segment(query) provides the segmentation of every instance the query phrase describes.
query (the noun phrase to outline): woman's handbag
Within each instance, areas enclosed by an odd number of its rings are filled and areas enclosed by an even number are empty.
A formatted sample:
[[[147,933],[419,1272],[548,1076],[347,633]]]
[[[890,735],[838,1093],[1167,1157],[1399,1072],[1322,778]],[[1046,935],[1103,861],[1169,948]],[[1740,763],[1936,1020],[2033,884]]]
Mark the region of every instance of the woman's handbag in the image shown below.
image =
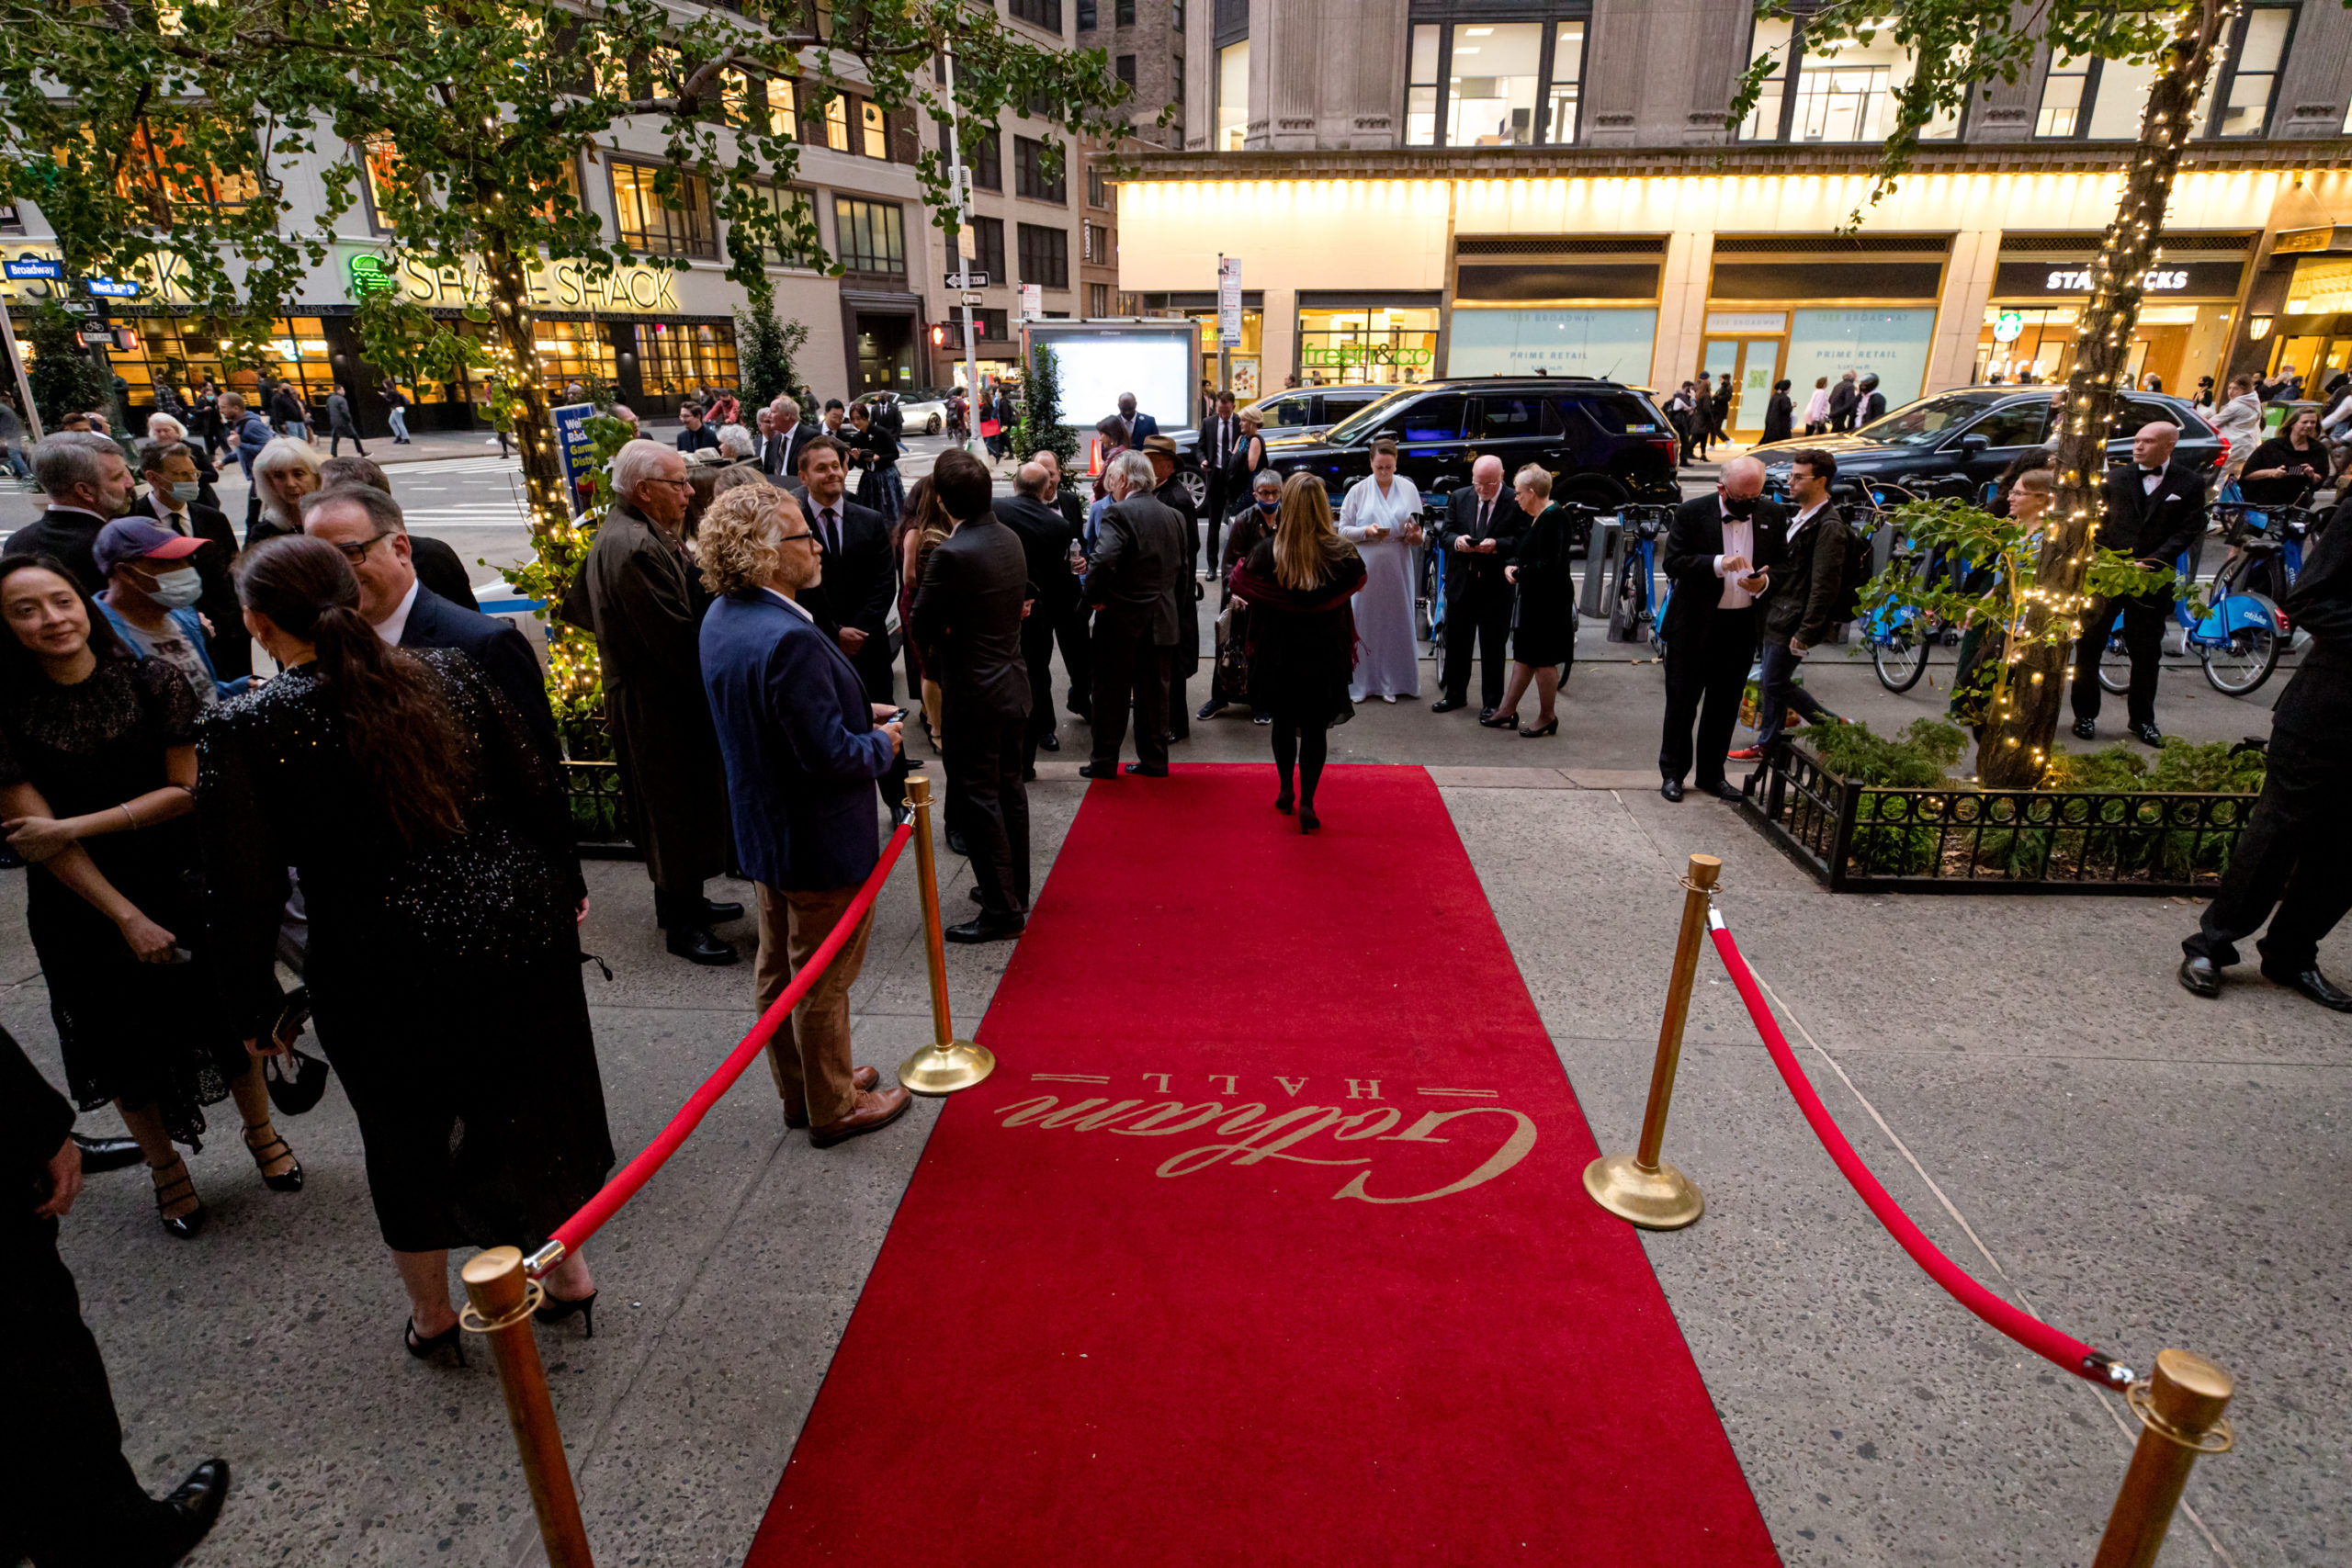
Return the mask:
[[[298,1050],[291,1043],[300,1034],[311,1013],[307,987],[300,987],[287,996],[284,1005],[270,1032],[274,1041],[285,1046],[282,1055],[264,1058],[264,1080],[270,1100],[279,1114],[300,1115],[315,1107],[324,1094],[331,1069],[328,1062]]]

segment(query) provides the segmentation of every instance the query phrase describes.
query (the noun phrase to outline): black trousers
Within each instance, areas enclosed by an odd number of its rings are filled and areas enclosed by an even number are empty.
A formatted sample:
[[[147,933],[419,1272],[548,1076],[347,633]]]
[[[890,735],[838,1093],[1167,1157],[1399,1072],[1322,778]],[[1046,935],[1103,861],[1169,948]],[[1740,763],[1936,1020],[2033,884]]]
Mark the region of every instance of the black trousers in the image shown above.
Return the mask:
[[[1666,711],[1659,762],[1662,777],[1679,781],[1693,769],[1692,724],[1697,720],[1696,784],[1703,790],[1724,781],[1725,755],[1736,724],[1747,676],[1756,653],[1757,618],[1754,605],[1735,609],[1715,609],[1680,619],[1676,633],[1668,637],[1666,663]]]
[[[1116,764],[1127,728],[1130,705],[1135,711],[1137,759],[1148,765],[1164,767],[1168,760],[1168,686],[1162,651],[1153,643],[1149,616],[1104,612],[1095,615],[1092,638],[1091,759],[1097,769]]]
[[[1506,688],[1507,647],[1513,599],[1513,586],[1500,578],[1500,564],[1493,564],[1490,573],[1470,566],[1468,556],[1449,555],[1446,558],[1444,653],[1441,681],[1442,695],[1455,702],[1466,701],[1474,640],[1478,646],[1482,709],[1498,706]]]
[[[2257,947],[2267,966],[2298,972],[2316,966],[2318,944],[2352,908],[2352,820],[2341,807],[2346,745],[2340,739],[2331,749],[2274,728],[2265,784],[2215,896],[2201,914],[2199,931],[2183,942],[2184,952],[2224,966],[2239,961],[2235,942],[2269,924]]]
[[[990,916],[1025,913],[1030,897],[1029,816],[1022,762],[1028,720],[959,713],[951,697],[944,709],[944,762],[949,800],[961,803],[956,813],[984,911]]]
[[[1025,724],[1020,755],[1024,772],[1034,767],[1040,739],[1057,730],[1057,714],[1052,703],[1051,657],[1054,640],[1054,624],[1034,613],[1022,623],[1020,641],[1031,684],[1031,713]]]
[[[1162,701],[1166,732],[1171,740],[1189,740],[1192,712],[1185,691],[1190,675],[1175,673],[1174,662],[1178,649],[1163,645],[1158,650],[1161,684],[1166,694]]]
[[[1067,679],[1069,710],[1083,719],[1089,715],[1092,682],[1091,632],[1090,611],[1080,603],[1054,624],[1054,637],[1060,652]]]
[[[1793,707],[1813,724],[1831,716],[1828,709],[1794,680],[1804,661],[1788,649],[1786,639],[1768,639],[1762,650],[1762,671],[1759,682],[1759,726],[1757,742],[1759,749],[1773,747],[1782,739],[1787,711]]]
[[[2081,618],[2082,632],[2075,648],[2076,668],[2071,694],[2072,710],[2078,720],[2094,720],[2100,712],[2103,692],[2098,679],[2098,663],[2120,615],[2132,664],[2127,699],[2127,719],[2132,726],[2154,725],[2164,630],[2173,612],[2173,593],[2168,590],[2128,599],[2093,599]]]
[[[1203,565],[1215,575],[1219,560],[1220,535],[1222,525],[1230,502],[1227,479],[1223,474],[1211,474],[1207,479],[1207,509],[1205,518],[1205,553]]]
[[[14,1416],[0,1425],[0,1468],[6,1475],[5,1501],[0,1501],[0,1562],[28,1555],[37,1568],[137,1568],[171,1562],[178,1521],[167,1506],[148,1496],[122,1452],[122,1437],[103,1359],[81,1313],[75,1283],[56,1251],[57,1223],[10,1216],[0,1237],[0,1275],[9,1285],[0,1295],[0,1386],[7,1387]]]

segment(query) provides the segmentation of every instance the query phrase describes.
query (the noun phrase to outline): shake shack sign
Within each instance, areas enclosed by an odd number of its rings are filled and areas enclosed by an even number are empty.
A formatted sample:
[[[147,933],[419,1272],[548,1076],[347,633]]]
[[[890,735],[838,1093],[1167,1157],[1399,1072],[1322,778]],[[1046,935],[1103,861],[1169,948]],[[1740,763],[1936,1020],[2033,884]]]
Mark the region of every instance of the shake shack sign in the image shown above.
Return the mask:
[[[1998,267],[1993,297],[2001,299],[2069,299],[2088,297],[2092,276],[2089,261],[2004,260]],[[2234,299],[2240,286],[2243,261],[2230,260],[2161,262],[2143,274],[2143,295],[2146,299]]]

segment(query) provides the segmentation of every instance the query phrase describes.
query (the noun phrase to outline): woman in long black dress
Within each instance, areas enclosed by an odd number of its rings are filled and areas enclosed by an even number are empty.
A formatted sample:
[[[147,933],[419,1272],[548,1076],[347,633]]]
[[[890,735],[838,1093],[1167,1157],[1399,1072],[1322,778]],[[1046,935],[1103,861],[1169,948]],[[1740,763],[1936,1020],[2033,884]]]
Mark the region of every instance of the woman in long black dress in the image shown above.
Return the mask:
[[[134,656],[60,563],[42,555],[0,560],[0,608],[12,636],[0,640],[0,804],[9,841],[28,861],[28,917],[74,1099],[84,1111],[113,1100],[146,1157],[164,1228],[184,1240],[196,1235],[207,1215],[175,1142],[197,1150],[207,1123],[201,1107],[234,1094],[249,1149],[271,1188],[291,1192],[302,1185],[301,1168],[275,1131],[260,1067],[222,1017],[193,952],[202,950],[192,788],[196,782],[197,696],[186,678],[168,661]]]
[[[1515,728],[1523,739],[1557,736],[1555,700],[1563,666],[1573,666],[1576,619],[1574,586],[1568,564],[1572,527],[1566,509],[1549,502],[1552,475],[1539,465],[1528,465],[1514,478],[1517,502],[1532,519],[1503,572],[1517,587],[1517,612],[1512,641],[1513,662],[1504,696],[1488,728]],[[1533,728],[1518,725],[1515,711],[1532,682],[1537,690],[1540,710]]]
[[[198,797],[224,998],[241,1032],[257,1037],[277,1003],[271,962],[290,865],[300,876],[311,933],[305,974],[319,1040],[341,1077],[361,1127],[374,1208],[412,1302],[406,1345],[418,1357],[458,1340],[446,1251],[457,1243],[537,1245],[601,1186],[614,1160],[582,986],[576,922],[583,897],[560,779],[516,712],[468,659],[452,651],[392,649],[359,615],[357,584],[337,547],[296,536],[252,550],[239,576],[246,626],[285,671],[260,690],[229,701],[204,730]],[[547,1277],[549,1321],[577,1313],[595,1293],[583,1259],[574,1255]]]
[[[1357,644],[1351,600],[1366,581],[1366,569],[1355,547],[1337,534],[1324,482],[1317,476],[1301,472],[1284,482],[1274,536],[1257,545],[1231,579],[1237,614],[1246,609],[1250,701],[1272,714],[1272,741],[1280,786],[1275,809],[1288,814],[1295,805],[1302,833],[1320,827],[1314,802],[1325,762],[1328,728],[1351,709],[1349,694]]]

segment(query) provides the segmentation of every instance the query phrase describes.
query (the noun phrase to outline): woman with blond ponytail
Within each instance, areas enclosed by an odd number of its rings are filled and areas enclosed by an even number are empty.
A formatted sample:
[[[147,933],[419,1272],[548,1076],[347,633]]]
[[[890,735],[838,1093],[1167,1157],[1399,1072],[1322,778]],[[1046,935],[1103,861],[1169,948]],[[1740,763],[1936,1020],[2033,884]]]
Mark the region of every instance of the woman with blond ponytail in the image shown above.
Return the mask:
[[[1310,474],[1294,474],[1283,485],[1273,536],[1258,544],[1230,580],[1235,604],[1248,609],[1249,701],[1272,715],[1272,746],[1280,787],[1274,808],[1287,814],[1295,807],[1302,833],[1320,828],[1315,799],[1325,763],[1328,728],[1353,715],[1349,690],[1359,646],[1351,600],[1367,583],[1367,569],[1355,546],[1338,534],[1322,479]]]
[[[198,802],[224,1001],[252,1050],[275,1052],[267,1025],[280,1003],[271,961],[291,867],[304,890],[311,931],[305,972],[319,1041],[342,1080],[361,1128],[374,1208],[411,1301],[406,1348],[422,1359],[446,1348],[462,1359],[446,1260],[453,1244],[535,1246],[600,1187],[614,1160],[582,986],[576,923],[585,906],[561,781],[521,716],[471,661],[450,650],[393,649],[362,618],[345,547],[295,535],[251,549],[238,572],[245,625],[284,671],[262,688],[225,704],[200,739]],[[583,1314],[595,1292],[583,1258],[574,1255],[548,1277],[543,1321]]]

